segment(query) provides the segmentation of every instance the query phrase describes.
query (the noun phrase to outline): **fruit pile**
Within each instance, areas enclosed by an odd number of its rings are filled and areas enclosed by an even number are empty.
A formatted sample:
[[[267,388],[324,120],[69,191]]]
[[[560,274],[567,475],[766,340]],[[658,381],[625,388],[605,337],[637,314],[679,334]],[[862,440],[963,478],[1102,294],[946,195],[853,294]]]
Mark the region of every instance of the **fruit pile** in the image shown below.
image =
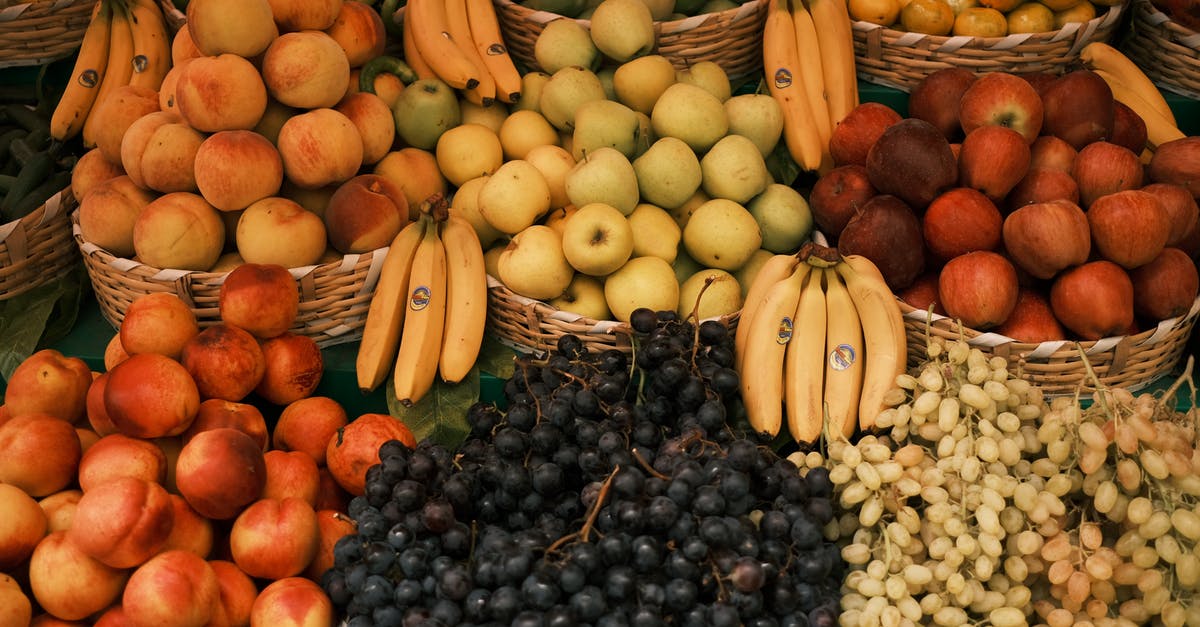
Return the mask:
[[[1072,23],[1087,22],[1123,3],[1115,0],[848,0],[848,10],[854,19],[900,30],[939,36],[1002,37],[1010,34],[1045,33],[1059,30]]]

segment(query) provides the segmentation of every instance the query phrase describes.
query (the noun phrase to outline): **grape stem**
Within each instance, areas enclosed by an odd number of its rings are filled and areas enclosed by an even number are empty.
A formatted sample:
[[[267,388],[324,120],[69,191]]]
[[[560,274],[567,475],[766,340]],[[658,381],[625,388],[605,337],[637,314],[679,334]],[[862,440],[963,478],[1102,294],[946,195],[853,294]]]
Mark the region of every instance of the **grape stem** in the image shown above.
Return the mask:
[[[619,463],[613,469],[603,483],[598,493],[596,500],[592,505],[582,527],[579,531],[568,534],[558,539],[545,550],[547,554],[553,553],[570,541],[577,540],[584,542],[589,542],[589,536],[601,509],[604,505],[611,487],[611,483],[620,469]]]
[[[648,474],[657,478],[664,480],[669,480],[670,477],[652,467],[641,453],[638,447],[634,446],[631,450],[631,453],[634,458]]]

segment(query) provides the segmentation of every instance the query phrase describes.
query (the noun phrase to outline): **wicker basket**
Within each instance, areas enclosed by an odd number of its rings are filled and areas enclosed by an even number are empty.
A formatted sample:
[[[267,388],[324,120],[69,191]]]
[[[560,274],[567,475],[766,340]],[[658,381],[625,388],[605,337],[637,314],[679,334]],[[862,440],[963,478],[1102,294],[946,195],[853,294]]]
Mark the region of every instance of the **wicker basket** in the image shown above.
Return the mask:
[[[955,66],[965,68],[977,73],[1000,71],[1017,73],[1038,72],[1061,74],[1078,58],[1081,47],[1093,41],[1108,41],[1118,29],[1123,12],[1123,6],[1112,6],[1088,22],[1071,23],[1056,31],[989,38],[961,36],[935,36],[901,31],[863,21],[853,22],[853,33],[858,77],[864,81],[909,91],[925,76],[939,69]]]
[[[720,65],[731,79],[735,80],[747,77],[761,71],[762,55],[761,48],[762,30],[770,0],[749,0],[737,8],[670,21],[654,22],[657,41],[656,53],[668,58],[677,68],[682,69],[701,61],[713,61]],[[563,15],[530,9],[511,0],[494,0],[504,40],[515,62],[528,68],[539,69],[534,54],[535,42],[545,24],[556,19],[563,19]],[[589,20],[575,20],[586,27],[590,26]]]
[[[340,261],[289,269],[300,289],[299,315],[289,332],[310,337],[323,347],[360,340],[373,292],[388,249],[384,246],[369,253],[345,255]],[[192,309],[203,328],[220,322],[218,307],[219,291],[227,273],[200,272],[155,268],[130,259],[117,257],[82,238],[77,211],[70,216],[74,241],[81,254],[102,313],[114,328],[119,326],[130,303],[140,296],[154,292],[170,292],[180,296]]]
[[[1162,321],[1154,327],[1133,335],[1111,337],[1077,343],[1069,340],[1044,342],[1037,344],[1017,342],[1006,336],[962,328],[951,318],[915,309],[900,300],[907,334],[909,367],[916,365],[924,353],[927,334],[950,340],[965,338],[973,346],[979,347],[989,354],[1008,358],[1010,371],[1040,386],[1046,394],[1061,395],[1092,387],[1077,347],[1082,347],[1090,364],[1103,385],[1125,387],[1135,390],[1150,384],[1159,377],[1170,373],[1181,360],[1200,311],[1200,298],[1196,298],[1189,312],[1182,316]]]
[[[79,262],[78,249],[73,241],[70,214],[76,204],[72,189],[68,187],[53,196],[44,204],[25,217],[0,226],[0,300],[5,300],[23,293],[61,276],[66,269]]]
[[[1193,99],[1200,99],[1200,34],[1179,24],[1153,6],[1149,0],[1133,0],[1131,26],[1119,46],[1159,87]]]
[[[0,0],[0,67],[40,65],[71,55],[80,45],[83,34],[91,20],[91,16],[96,0],[33,0],[29,2],[11,3],[6,0]]]

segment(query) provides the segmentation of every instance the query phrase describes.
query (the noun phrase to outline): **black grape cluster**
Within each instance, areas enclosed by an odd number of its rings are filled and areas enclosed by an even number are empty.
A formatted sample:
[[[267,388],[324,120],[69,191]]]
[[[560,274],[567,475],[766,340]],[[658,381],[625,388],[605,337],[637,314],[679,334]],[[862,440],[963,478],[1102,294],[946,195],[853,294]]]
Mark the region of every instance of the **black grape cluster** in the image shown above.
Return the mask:
[[[732,338],[724,324],[707,320],[698,326],[673,314],[642,309],[631,318],[635,344],[632,358],[620,350],[591,351],[576,336],[563,336],[546,359],[521,358],[505,386],[506,408],[479,402],[467,412],[472,434],[455,452],[426,440],[413,449],[392,441],[380,449],[381,463],[368,470],[365,493],[349,504],[358,531],[335,544],[335,566],[323,575],[322,584],[350,627],[440,625],[539,627],[597,626],[835,626],[844,566],[837,547],[822,534],[834,516],[828,473],[816,468],[802,477],[794,465],[726,420],[739,388],[732,364]]]

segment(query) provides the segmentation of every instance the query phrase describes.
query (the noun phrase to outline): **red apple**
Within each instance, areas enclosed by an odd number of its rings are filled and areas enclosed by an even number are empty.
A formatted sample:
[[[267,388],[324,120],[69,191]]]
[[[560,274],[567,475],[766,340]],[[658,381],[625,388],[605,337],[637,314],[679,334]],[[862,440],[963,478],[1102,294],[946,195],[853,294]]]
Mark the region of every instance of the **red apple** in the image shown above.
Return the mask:
[[[1119,191],[1141,188],[1143,180],[1143,168],[1138,156],[1128,149],[1106,141],[1098,141],[1087,145],[1078,152],[1072,170],[1072,176],[1078,185],[1081,205],[1087,209],[1093,201],[1104,195]]]
[[[1167,247],[1152,261],[1128,272],[1133,286],[1133,298],[1135,313],[1148,321],[1160,321],[1184,315],[1190,310],[1200,289],[1200,275],[1194,262],[1185,252],[1177,248]]]
[[[1138,190],[1125,190],[1102,196],[1094,201],[1087,211],[1087,216],[1095,249],[1100,257],[1116,263],[1126,269],[1131,269],[1150,262],[1162,251],[1170,234],[1171,224],[1170,216],[1154,195]]]
[[[999,203],[1025,175],[1028,170],[1031,159],[1030,147],[1021,134],[1011,128],[995,125],[985,125],[976,128],[967,134],[962,143],[958,157],[959,185],[979,190],[995,203]]]
[[[1157,146],[1148,165],[1148,177],[1151,182],[1163,182],[1180,184],[1187,188],[1195,198],[1200,199],[1200,136],[1189,136],[1163,143]]]
[[[1043,132],[1063,139],[1077,150],[1092,142],[1110,138],[1113,132],[1114,120],[1114,98],[1110,87],[1100,75],[1088,69],[1078,69],[1063,74],[1044,87],[1040,92],[1044,109]]]
[[[1068,173],[1072,171],[1077,152],[1075,148],[1060,138],[1050,135],[1042,135],[1035,139],[1030,146],[1031,157],[1030,168],[1036,168],[1040,167],[1058,169]]]
[[[919,276],[906,288],[898,292],[897,296],[903,301],[915,309],[928,312],[931,306],[934,314],[946,315],[938,300],[938,272],[925,272]]]
[[[1197,220],[1196,224],[1189,230],[1175,246],[1179,248],[1189,255],[1194,261],[1200,259],[1200,220]]]
[[[1030,82],[1011,73],[992,71],[977,78],[963,94],[959,102],[959,119],[964,133],[968,134],[977,127],[991,124],[1008,127],[1020,133],[1028,143],[1032,143],[1040,133],[1043,122],[1044,110],[1040,95]]]
[[[809,203],[814,221],[821,232],[834,242],[851,218],[858,212],[863,204],[877,193],[871,184],[865,166],[856,164],[851,164],[835,167],[823,175],[814,183],[809,196]]]
[[[905,289],[925,268],[924,247],[920,220],[908,205],[898,198],[890,195],[876,195],[866,202],[859,213],[848,222],[838,241],[838,249],[843,255],[858,254],[870,259],[878,268],[893,291]]]
[[[886,128],[900,121],[903,117],[892,108],[882,103],[869,101],[861,103],[854,108],[833,128],[829,142],[830,153],[835,166],[851,164],[865,165],[867,152]]]
[[[1108,141],[1123,146],[1140,155],[1146,149],[1147,135],[1147,130],[1145,122],[1139,114],[1124,103],[1114,100],[1114,116],[1113,129]]]
[[[1195,198],[1183,186],[1170,183],[1152,183],[1142,187],[1140,191],[1154,195],[1169,215],[1172,226],[1170,235],[1165,246],[1173,246],[1182,242],[1193,229],[1200,218],[1200,209]]]
[[[880,194],[891,194],[903,201],[915,211],[920,212],[940,193],[956,184],[958,177],[958,167],[950,144],[936,127],[922,120],[907,118],[886,129],[871,147],[867,155],[866,168],[871,183]]]
[[[1002,230],[1004,246],[1010,259],[1023,270],[1038,279],[1049,279],[1065,268],[1086,262],[1091,253],[1091,239],[1087,215],[1074,203],[1064,200],[1057,200],[1026,205],[1015,210],[1005,218]]]
[[[1038,167],[1029,169],[1026,174],[1008,194],[1005,199],[1005,203],[1010,211],[1029,204],[1059,200],[1067,200],[1078,205],[1079,197],[1078,186],[1069,173],[1059,169]]]
[[[1036,89],[1039,94],[1060,75],[1045,71],[1032,71],[1030,72],[1021,72],[1016,74]]]
[[[962,136],[962,129],[958,116],[958,103],[963,93],[976,79],[976,75],[967,68],[953,66],[936,70],[926,75],[913,87],[908,96],[907,107],[908,117],[921,119],[931,123],[945,135],[948,141],[958,141]]]
[[[1065,271],[1056,278],[1050,287],[1050,303],[1055,316],[1065,328],[1084,340],[1092,341],[1105,337],[1124,334],[1134,322],[1132,282],[1125,270],[1116,264],[1106,260],[1089,261]]]
[[[995,329],[995,332],[1021,342],[1034,344],[1046,341],[1066,340],[1066,331],[1055,317],[1048,301],[1041,291],[1023,286],[1019,291],[1016,305],[1007,320]]]
[[[954,258],[947,262],[940,272],[938,282],[939,299],[949,317],[959,320],[964,326],[979,330],[991,329],[1004,322],[1015,307],[1019,288],[1016,270],[1010,261],[1001,254],[991,251],[973,251]]]
[[[923,238],[931,253],[941,262],[974,250],[994,250],[1000,243],[1003,218],[993,202],[977,190],[965,187],[959,187],[946,191],[931,202],[922,218]]]

